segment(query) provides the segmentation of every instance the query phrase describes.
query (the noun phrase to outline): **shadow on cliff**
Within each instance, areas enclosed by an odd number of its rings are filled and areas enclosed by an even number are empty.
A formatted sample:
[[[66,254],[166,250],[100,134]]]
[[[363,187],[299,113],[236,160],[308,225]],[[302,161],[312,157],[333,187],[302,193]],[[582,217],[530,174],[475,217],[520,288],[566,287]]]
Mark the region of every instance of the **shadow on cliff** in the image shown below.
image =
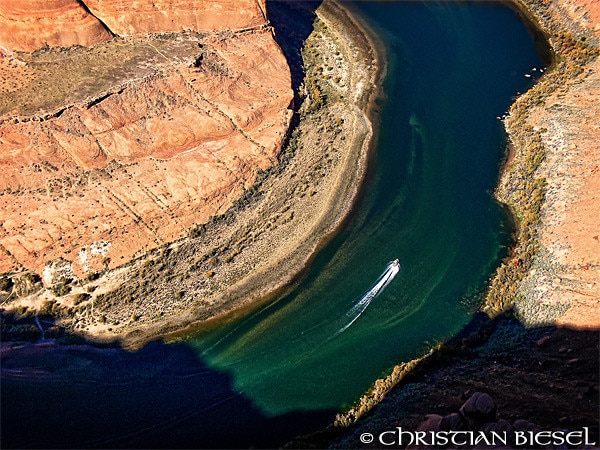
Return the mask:
[[[299,434],[323,427],[334,418],[334,411],[292,412],[278,417],[269,417],[248,398],[236,391],[230,375],[210,368],[197,353],[185,344],[165,344],[157,340],[134,352],[124,350],[115,342],[100,347],[73,343],[82,338],[63,334],[59,339],[45,339],[22,345],[3,342],[1,350],[1,448],[276,448]],[[53,326],[43,319],[42,325],[47,332]],[[3,325],[10,321],[11,317],[3,316]],[[34,338],[36,332],[32,327],[28,332]]]
[[[315,12],[323,0],[307,1],[281,0],[267,0],[267,8],[268,18],[275,31],[275,38],[278,44],[281,48],[287,60],[290,67],[292,79],[292,87],[294,91],[294,104],[296,111],[300,106],[302,100],[298,93],[304,77],[303,66],[303,61],[301,52],[304,42],[313,30],[313,24],[316,16]]]

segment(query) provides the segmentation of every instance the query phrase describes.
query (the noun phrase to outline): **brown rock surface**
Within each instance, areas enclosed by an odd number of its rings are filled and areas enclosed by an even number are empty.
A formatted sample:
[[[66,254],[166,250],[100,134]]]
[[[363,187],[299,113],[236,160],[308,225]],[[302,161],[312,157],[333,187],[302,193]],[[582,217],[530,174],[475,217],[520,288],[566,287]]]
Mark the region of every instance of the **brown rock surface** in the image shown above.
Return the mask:
[[[264,11],[265,7],[264,0],[247,0],[243,1],[229,0],[196,0],[190,1],[174,0],[164,1],[136,0],[132,1],[124,0],[85,0],[85,4],[95,16],[99,18],[115,33],[121,35],[129,35],[170,31],[192,30],[202,32],[245,28],[262,25],[265,21]]]
[[[92,0],[81,1],[73,0],[7,0],[0,3],[0,47],[10,51],[32,51],[45,46],[56,47],[68,47],[74,45],[91,46],[111,39],[113,33],[121,36],[142,35],[150,33],[178,32],[188,30],[204,33],[219,31],[247,29],[264,25],[266,20],[266,6],[264,0],[155,1],[145,0],[126,1],[120,0],[110,0],[106,1]]]
[[[600,60],[596,60],[588,69],[587,75],[580,84],[573,86],[566,95],[559,92],[547,100],[548,108],[531,115],[531,122],[548,130],[543,136],[547,151],[547,158],[542,169],[551,188],[547,191],[545,204],[542,211],[544,224],[541,230],[540,242],[548,252],[545,257],[561,267],[553,276],[541,276],[535,289],[541,294],[544,303],[568,302],[569,308],[557,323],[567,325],[600,328],[600,243],[598,239],[600,231],[600,128],[597,121],[600,116]]]
[[[82,3],[76,0],[3,0],[0,4],[0,47],[9,50],[32,51],[46,45],[68,47],[74,45],[90,46],[111,39],[112,35],[100,21],[86,10]]]
[[[565,10],[568,15],[573,21],[578,22],[587,28],[593,30],[596,35],[600,35],[600,3],[596,0],[578,0],[564,1],[565,0],[558,2],[559,6]]]
[[[198,42],[194,36],[178,36],[170,48],[177,48],[179,53],[167,56],[160,52],[160,41],[145,41],[160,57],[147,70],[139,72],[143,55],[121,61],[118,78],[112,70],[95,92],[75,87],[56,92],[48,99],[26,80],[11,88],[15,96],[14,105],[6,105],[5,110],[19,110],[19,89],[29,89],[43,97],[39,102],[48,112],[33,116],[14,116],[9,112],[0,118],[0,165],[3,175],[0,181],[0,272],[15,270],[22,266],[40,273],[47,262],[63,257],[73,262],[76,275],[105,266],[114,267],[149,249],[183,236],[194,223],[205,222],[212,215],[224,212],[244,189],[252,185],[259,171],[275,163],[289,125],[291,93],[289,67],[267,28],[248,32],[231,34],[227,39],[209,36]],[[76,51],[90,53],[92,58],[113,48],[105,45],[92,50],[82,49]],[[133,41],[119,44],[121,56],[140,43]],[[15,61],[11,67],[16,71],[32,67]],[[63,71],[67,61],[77,59],[74,53],[57,65]],[[44,56],[51,59],[59,53],[50,52]]]
[[[546,156],[535,174],[546,181],[545,200],[541,209],[541,222],[538,228],[538,238],[541,248],[519,290],[526,302],[516,305],[532,323],[543,323],[546,312],[550,310],[561,311],[554,320],[558,324],[580,328],[600,328],[600,181],[600,127],[598,121],[600,114],[600,61],[597,56],[583,63],[576,59],[572,64],[581,66],[575,78],[565,80],[542,102],[528,109],[526,123],[539,132]],[[583,0],[573,1],[560,0],[548,3],[540,16],[542,25],[554,37],[569,34],[587,45],[589,53],[598,52],[600,45],[598,38],[593,35],[600,29],[600,8],[597,2]],[[559,54],[568,61],[573,55],[559,48]],[[560,68],[547,76],[559,76]],[[532,9],[540,8],[539,4],[533,3]],[[523,101],[529,101],[528,96],[524,96]]]

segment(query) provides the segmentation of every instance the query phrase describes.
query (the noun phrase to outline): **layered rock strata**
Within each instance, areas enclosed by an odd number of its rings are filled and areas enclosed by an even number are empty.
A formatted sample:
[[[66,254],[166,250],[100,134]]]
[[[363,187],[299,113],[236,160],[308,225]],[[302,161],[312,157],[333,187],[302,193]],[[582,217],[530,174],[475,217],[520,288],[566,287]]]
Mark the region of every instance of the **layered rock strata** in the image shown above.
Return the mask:
[[[90,46],[111,39],[113,34],[121,36],[153,33],[176,32],[191,30],[202,33],[244,29],[262,26],[266,19],[266,5],[264,0],[155,1],[143,0],[130,1],[116,0],[103,1],[95,0],[33,0],[25,2],[20,0],[7,0],[0,3],[0,48],[10,51],[32,51],[45,46],[69,47],[73,45]]]
[[[0,2],[0,47],[9,50],[32,51],[46,45],[68,47],[74,45],[90,46],[111,39],[113,34],[77,0],[30,0],[26,2],[19,0],[7,0]]]
[[[157,1],[137,0],[133,1],[121,0],[85,0],[85,4],[94,15],[99,18],[115,33],[121,35],[129,35],[170,31],[194,30],[201,32],[233,30],[263,25],[265,18],[265,0],[244,1],[230,0],[196,0],[192,1],[172,0],[167,1],[163,0]]]
[[[193,224],[202,223],[228,209],[243,190],[251,186],[259,173],[275,163],[290,122],[292,96],[289,67],[265,22],[261,3],[246,1],[233,5],[226,2],[202,2],[179,10],[177,5],[152,3],[153,10],[170,18],[170,24],[150,20],[151,27],[143,26],[149,2],[102,2],[104,19],[118,13],[114,20],[134,34],[190,28],[210,34],[183,33],[108,42],[90,49],[76,48],[5,56],[1,62],[3,100],[0,105],[5,113],[0,119],[0,273],[27,269],[43,275],[51,282],[53,268],[68,263],[67,275],[82,277],[97,270],[119,266],[150,249],[184,236]],[[17,2],[3,3],[1,20],[27,13],[69,18],[72,5],[67,1],[30,5],[28,10]],[[44,41],[53,45],[94,44],[94,39],[71,40],[68,25],[58,40],[47,40],[42,32],[40,41],[27,43],[28,50]],[[196,18],[184,23],[182,18],[189,7],[196,6]],[[107,71],[93,66],[106,55]],[[95,20],[84,8],[80,12],[87,22]],[[222,33],[213,31],[232,27],[243,29]],[[221,16],[209,9],[221,7]],[[9,45],[1,35],[1,46]]]

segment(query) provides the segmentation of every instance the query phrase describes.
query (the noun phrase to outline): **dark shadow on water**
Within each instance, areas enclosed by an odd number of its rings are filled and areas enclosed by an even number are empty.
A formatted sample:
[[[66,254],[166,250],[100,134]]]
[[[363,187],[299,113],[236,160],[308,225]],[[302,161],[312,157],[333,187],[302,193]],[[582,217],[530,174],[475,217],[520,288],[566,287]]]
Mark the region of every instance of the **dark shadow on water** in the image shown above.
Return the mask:
[[[589,442],[600,442],[600,394],[598,388],[600,369],[600,330],[577,330],[553,326],[525,327],[510,311],[492,319],[478,312],[459,334],[445,343],[406,375],[369,414],[347,428],[330,427],[294,440],[287,444],[285,448],[360,448],[360,435],[366,432],[375,435],[400,427],[404,430],[415,431],[423,422],[426,415],[455,416],[461,405],[475,392],[483,392],[491,396],[497,408],[496,420],[502,420],[514,425],[536,430],[556,430],[579,431],[587,428]],[[518,446],[514,448],[531,448],[526,446]]]
[[[86,345],[65,345],[54,339],[19,345],[4,342],[1,355],[1,448],[277,448],[297,435],[325,426],[334,417],[335,411],[293,412],[279,417],[268,417],[248,398],[237,392],[229,375],[212,369],[185,344],[166,344],[156,341],[134,352],[124,350],[115,343],[101,347]],[[81,338],[63,335],[62,340],[73,341]],[[11,319],[3,316],[3,322]]]

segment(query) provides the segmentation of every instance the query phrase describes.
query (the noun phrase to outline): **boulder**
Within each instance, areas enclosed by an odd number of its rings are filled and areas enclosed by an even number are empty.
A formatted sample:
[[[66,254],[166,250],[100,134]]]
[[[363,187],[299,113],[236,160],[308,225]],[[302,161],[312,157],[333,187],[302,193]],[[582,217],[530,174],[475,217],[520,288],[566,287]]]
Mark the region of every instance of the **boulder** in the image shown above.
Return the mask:
[[[506,419],[500,419],[498,422],[484,423],[479,430],[483,431],[486,435],[493,436],[495,432],[495,434],[501,437],[507,436],[507,442],[508,448],[512,448],[516,445],[515,434],[515,429]],[[495,447],[498,448],[504,448],[502,447]]]
[[[461,414],[473,429],[477,429],[486,422],[494,422],[496,418],[496,406],[494,401],[489,394],[479,392],[475,392],[460,408],[460,412]]]
[[[417,431],[423,431],[430,432],[428,431],[436,432],[440,430],[440,426],[443,419],[443,417],[439,415],[435,414],[429,414],[425,416],[425,419],[422,423],[418,426]]]
[[[526,431],[537,432],[541,430],[538,426],[526,420],[522,419],[517,419],[513,424],[514,429],[517,431]]]
[[[466,431],[470,430],[468,422],[464,419],[462,415],[457,413],[453,413],[446,416],[440,421],[439,429],[443,431]]]

